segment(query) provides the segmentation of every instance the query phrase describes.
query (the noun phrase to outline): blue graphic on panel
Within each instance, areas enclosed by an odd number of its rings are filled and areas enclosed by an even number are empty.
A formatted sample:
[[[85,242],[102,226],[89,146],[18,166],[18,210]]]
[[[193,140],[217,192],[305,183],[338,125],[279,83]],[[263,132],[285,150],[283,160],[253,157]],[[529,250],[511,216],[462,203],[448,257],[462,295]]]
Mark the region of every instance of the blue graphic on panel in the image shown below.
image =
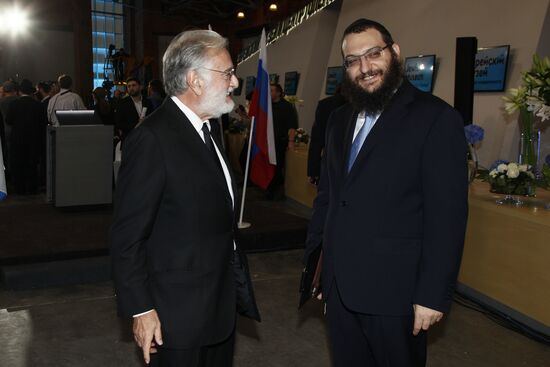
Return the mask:
[[[504,91],[507,71],[509,52],[509,45],[501,46],[486,48],[480,48],[476,54],[475,63],[474,86],[474,91]]]
[[[405,74],[408,80],[417,88],[425,92],[432,92],[433,88],[435,61],[435,55],[419,55],[421,56],[407,57],[405,61]]]

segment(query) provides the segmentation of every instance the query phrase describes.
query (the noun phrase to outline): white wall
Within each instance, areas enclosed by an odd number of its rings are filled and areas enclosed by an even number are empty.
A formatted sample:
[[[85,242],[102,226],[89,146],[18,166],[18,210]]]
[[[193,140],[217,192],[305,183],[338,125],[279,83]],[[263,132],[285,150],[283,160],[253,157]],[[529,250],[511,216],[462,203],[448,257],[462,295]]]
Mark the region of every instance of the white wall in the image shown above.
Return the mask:
[[[309,131],[313,123],[316,105],[319,99],[319,91],[324,88],[324,81],[329,53],[331,49],[335,26],[338,20],[338,11],[333,9],[324,9],[307,20],[289,34],[267,47],[268,71],[271,74],[275,73],[279,75],[279,82],[284,88],[284,78],[285,72],[296,71],[300,74],[300,78],[296,95],[305,102],[303,106],[297,106],[299,125]],[[245,82],[247,76],[257,76],[258,53],[252,57],[238,65],[237,74]],[[245,104],[245,85],[240,96],[234,98],[237,104]]]
[[[455,46],[457,37],[472,36],[478,37],[478,47],[510,44],[512,56],[509,67],[506,88],[515,87],[521,82],[519,73],[530,68],[532,55],[538,49],[547,55],[550,47],[547,36],[545,46],[539,46],[543,24],[549,29],[549,0],[530,0],[526,1],[506,0],[413,0],[344,0],[335,32],[338,37],[334,37],[329,63],[335,65],[341,62],[340,46],[340,36],[348,25],[358,18],[364,17],[379,21],[387,27],[394,39],[401,47],[403,57],[421,54],[436,54],[439,62],[433,93],[452,104],[454,98]],[[507,116],[502,108],[502,93],[475,93],[474,110],[474,122],[485,129],[486,135],[479,152],[481,164],[488,167],[495,159],[517,159],[518,138],[517,115]],[[550,137],[548,131],[543,138],[548,141]]]
[[[434,94],[452,104],[454,99],[455,47],[457,37],[472,36],[478,37],[478,47],[511,44],[511,55],[506,88],[516,87],[521,81],[521,72],[528,70],[531,66],[532,55],[536,52],[542,55],[550,55],[550,0],[529,0],[525,1],[507,0],[368,0],[344,0],[338,16],[335,11],[322,11],[267,49],[269,72],[279,74],[282,85],[285,71],[297,70],[301,75],[297,96],[305,100],[305,106],[298,108],[301,126],[309,130],[313,121],[317,101],[325,96],[324,89],[327,67],[341,64],[341,36],[345,28],[356,19],[363,17],[379,21],[387,27],[401,48],[403,57],[424,54],[436,54],[439,64],[434,87]],[[517,115],[508,116],[503,110],[502,98],[506,92],[493,93],[476,93],[474,99],[474,122],[485,129],[486,135],[478,153],[482,166],[488,166],[496,159],[517,160],[518,133]],[[256,74],[257,60],[257,55],[238,66],[238,75],[245,80],[247,76]],[[543,157],[550,152],[550,128],[543,135]],[[244,104],[244,88],[243,94],[236,102]],[[330,51],[326,55],[326,47],[330,43]]]

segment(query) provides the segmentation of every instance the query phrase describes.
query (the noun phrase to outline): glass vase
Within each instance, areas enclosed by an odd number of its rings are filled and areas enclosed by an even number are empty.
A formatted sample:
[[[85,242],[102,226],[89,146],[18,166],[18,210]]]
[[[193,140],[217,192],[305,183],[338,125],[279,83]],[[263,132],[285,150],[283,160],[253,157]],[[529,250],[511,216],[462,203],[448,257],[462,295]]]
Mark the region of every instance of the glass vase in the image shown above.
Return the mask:
[[[519,164],[526,164],[534,168],[536,167],[537,161],[535,150],[535,140],[536,142],[535,134],[533,130],[533,114],[525,108],[520,109],[520,132],[519,153],[518,160]]]
[[[467,157],[468,169],[468,177],[469,183],[473,182],[476,176],[479,164],[476,150],[475,146],[472,144],[468,144],[468,153]]]

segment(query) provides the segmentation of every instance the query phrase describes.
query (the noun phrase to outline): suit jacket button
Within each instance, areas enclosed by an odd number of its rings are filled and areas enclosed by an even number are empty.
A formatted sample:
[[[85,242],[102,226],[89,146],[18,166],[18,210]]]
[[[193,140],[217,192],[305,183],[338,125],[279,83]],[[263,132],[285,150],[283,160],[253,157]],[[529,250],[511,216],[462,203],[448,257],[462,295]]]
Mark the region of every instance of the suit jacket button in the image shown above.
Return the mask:
[[[344,207],[347,205],[347,201],[343,200],[341,202],[341,206]]]

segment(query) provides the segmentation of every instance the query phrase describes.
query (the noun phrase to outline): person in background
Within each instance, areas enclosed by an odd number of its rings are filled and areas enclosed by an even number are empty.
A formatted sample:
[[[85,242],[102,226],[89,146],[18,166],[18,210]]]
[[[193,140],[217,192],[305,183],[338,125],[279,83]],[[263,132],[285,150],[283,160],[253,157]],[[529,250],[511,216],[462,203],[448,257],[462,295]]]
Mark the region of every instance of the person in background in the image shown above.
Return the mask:
[[[150,101],[142,96],[142,88],[141,83],[137,78],[131,77],[126,80],[126,83],[128,96],[120,100],[116,109],[115,116],[115,133],[122,142],[131,130],[147,116],[151,113],[152,109]]]
[[[298,118],[296,109],[291,103],[285,100],[283,90],[280,84],[272,84],[270,89],[271,95],[276,155],[277,164],[274,178],[267,189],[266,199],[282,200],[285,198],[284,191],[284,178],[286,162],[286,152],[289,140],[289,133],[298,128]]]
[[[327,122],[331,113],[339,107],[346,103],[346,99],[341,95],[340,86],[338,86],[334,95],[325,98],[318,102],[315,114],[315,120],[312,127],[311,134],[311,138],[309,144],[308,158],[307,173],[309,182],[317,186],[320,175],[321,159],[325,144],[325,135]]]
[[[19,87],[17,83],[11,80],[5,81],[2,86],[3,96],[0,100],[0,123],[2,126],[0,130],[0,136],[2,139],[3,156],[4,160],[6,179],[10,181],[10,157],[9,157],[11,149],[11,127],[6,122],[6,118],[13,102],[19,98]]]
[[[461,115],[444,101],[411,85],[404,76],[399,46],[384,26],[372,20],[358,19],[345,29],[341,45],[345,71],[342,92],[350,102],[332,113],[327,124],[325,152],[322,161],[321,175],[306,243],[305,264],[317,246],[322,246],[322,290],[334,367],[422,367],[426,365],[427,347],[427,331],[447,313],[451,305],[463,249],[468,209],[467,148]]]
[[[71,91],[72,79],[69,75],[64,74],[58,77],[59,92],[52,97],[49,101],[47,111],[48,122],[52,125],[56,126],[59,124],[57,116],[55,112],[62,110],[85,110],[86,108],[84,103],[79,95]]]
[[[36,89],[36,93],[35,93],[37,100],[43,104],[46,112],[47,114],[47,109],[49,101],[51,97],[50,93],[52,89],[51,84],[48,82],[43,81],[38,83],[37,82]]]
[[[114,123],[113,119],[113,115],[110,104],[106,101],[106,94],[107,94],[105,89],[101,87],[98,87],[93,90],[92,94],[94,105],[94,110],[97,115],[101,120],[103,124],[108,125],[113,125]]]
[[[10,163],[12,179],[16,193],[20,195],[34,194],[38,193],[38,165],[40,161],[40,155],[45,153],[44,144],[40,142],[45,140],[44,130],[47,124],[45,112],[41,103],[35,100],[33,96],[35,89],[31,81],[27,79],[22,79],[20,86],[21,97],[13,102],[6,117],[6,122],[11,128],[11,139]]]
[[[39,142],[40,146],[39,147],[39,186],[45,186],[46,182],[47,166],[46,157],[47,159],[46,147],[47,135],[47,124],[40,124],[41,130],[39,134],[40,137]],[[47,110],[49,102],[51,98],[52,82],[43,81],[36,84],[35,98],[41,103],[46,122],[47,122]]]
[[[166,96],[163,85],[162,80],[154,79],[149,82],[147,90],[148,98],[151,105],[152,110],[154,110],[160,106],[164,100]]]
[[[60,87],[58,81],[52,81],[48,83],[51,85],[50,93],[49,91],[50,98],[59,93],[60,89]]]

